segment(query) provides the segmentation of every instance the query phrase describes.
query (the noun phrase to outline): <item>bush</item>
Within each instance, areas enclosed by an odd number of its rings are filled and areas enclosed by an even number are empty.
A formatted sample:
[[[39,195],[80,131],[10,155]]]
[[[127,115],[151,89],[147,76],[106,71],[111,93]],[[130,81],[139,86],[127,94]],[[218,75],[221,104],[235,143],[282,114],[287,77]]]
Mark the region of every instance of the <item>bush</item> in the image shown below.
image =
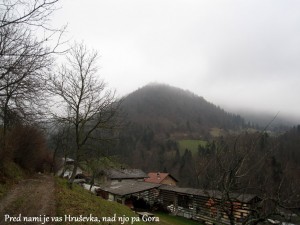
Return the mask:
[[[20,167],[18,165],[11,161],[3,161],[1,162],[2,166],[0,173],[0,198],[8,191],[9,191],[12,185],[17,181],[18,181],[23,178],[24,174],[24,173]]]
[[[9,134],[7,142],[7,147],[12,155],[12,160],[24,169],[33,172],[43,172],[49,168],[50,168],[51,160],[48,152],[46,146],[46,141],[44,136],[42,132],[37,128],[33,126],[25,125],[20,125],[13,128]]]

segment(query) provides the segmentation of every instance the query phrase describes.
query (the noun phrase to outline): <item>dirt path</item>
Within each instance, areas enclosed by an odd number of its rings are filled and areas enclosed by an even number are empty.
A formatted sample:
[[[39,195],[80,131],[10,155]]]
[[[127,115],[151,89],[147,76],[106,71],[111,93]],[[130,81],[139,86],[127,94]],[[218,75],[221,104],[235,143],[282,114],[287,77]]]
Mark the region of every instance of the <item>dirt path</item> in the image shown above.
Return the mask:
[[[36,174],[33,178],[24,180],[15,186],[0,202],[0,224],[2,225],[17,224],[21,225],[22,224],[35,224],[35,225],[43,223],[39,222],[11,222],[5,221],[5,215],[13,216],[18,217],[21,213],[21,218],[28,217],[36,217],[35,219],[43,218],[44,215],[49,216],[55,216],[56,211],[54,193],[55,186],[53,177],[48,175]],[[49,225],[52,223],[48,222],[47,225]]]

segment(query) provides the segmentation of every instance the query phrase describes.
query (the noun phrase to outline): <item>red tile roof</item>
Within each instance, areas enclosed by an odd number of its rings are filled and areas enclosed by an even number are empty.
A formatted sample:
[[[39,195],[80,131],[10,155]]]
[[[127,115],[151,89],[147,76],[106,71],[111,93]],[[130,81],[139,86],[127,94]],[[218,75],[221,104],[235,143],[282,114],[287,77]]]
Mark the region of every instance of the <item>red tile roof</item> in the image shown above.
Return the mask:
[[[152,172],[153,173],[148,173],[149,178],[145,178],[145,180],[144,178],[145,182],[155,183],[159,184],[160,183],[168,176],[172,177],[176,182],[177,180],[168,173]]]

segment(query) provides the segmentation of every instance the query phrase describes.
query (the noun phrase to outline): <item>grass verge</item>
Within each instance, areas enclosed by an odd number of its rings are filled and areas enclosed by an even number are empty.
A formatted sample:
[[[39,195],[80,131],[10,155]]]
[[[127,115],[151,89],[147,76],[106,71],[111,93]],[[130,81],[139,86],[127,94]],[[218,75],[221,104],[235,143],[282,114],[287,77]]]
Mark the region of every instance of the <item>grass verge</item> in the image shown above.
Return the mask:
[[[189,219],[183,217],[175,216],[163,213],[155,213],[155,215],[159,217],[162,223],[163,222],[164,224],[173,225],[202,225],[202,223]]]
[[[10,190],[13,185],[24,177],[24,173],[20,167],[18,165],[11,161],[4,161],[0,172],[0,199]]]

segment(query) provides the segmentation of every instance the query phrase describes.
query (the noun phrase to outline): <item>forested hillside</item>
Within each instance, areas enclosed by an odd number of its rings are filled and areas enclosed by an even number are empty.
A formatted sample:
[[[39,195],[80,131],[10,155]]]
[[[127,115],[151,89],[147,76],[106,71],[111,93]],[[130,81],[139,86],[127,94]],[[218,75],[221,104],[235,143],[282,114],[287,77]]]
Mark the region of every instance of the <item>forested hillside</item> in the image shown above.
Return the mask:
[[[219,107],[192,93],[178,88],[162,84],[150,84],[128,95],[123,102],[123,108],[127,116],[128,121],[142,126],[151,128],[154,131],[160,133],[172,134],[177,133],[188,135],[195,133],[201,136],[205,136],[209,135],[210,130],[215,127],[226,130],[239,130],[245,126],[244,120],[238,115],[228,113]]]
[[[125,126],[120,135],[120,142],[114,149],[113,154],[120,155],[121,160],[133,167],[144,169],[146,171],[167,171],[171,173],[181,180],[182,185],[196,186],[196,183],[193,177],[194,169],[191,163],[193,160],[193,155],[197,154],[198,150],[201,145],[206,146],[206,143],[214,137],[239,132],[246,127],[243,119],[238,115],[228,113],[219,107],[188,91],[162,84],[150,84],[126,96],[122,104],[122,108],[125,115]]]
[[[225,161],[235,162],[235,156],[242,155],[247,151],[251,152],[251,158],[247,159],[249,165],[256,163],[256,158],[260,158],[263,165],[258,166],[263,170],[265,175],[272,176],[270,183],[278,181],[280,174],[287,173],[293,177],[295,169],[299,169],[297,165],[299,154],[297,148],[299,140],[299,128],[295,128],[281,136],[271,136],[266,132],[261,133],[245,124],[243,119],[238,115],[231,114],[188,91],[162,84],[150,84],[136,91],[125,97],[122,110],[126,116],[126,124],[120,133],[119,142],[110,153],[120,156],[121,161],[135,168],[141,168],[147,172],[154,171],[166,171],[172,173],[179,181],[179,186],[200,187],[207,187],[211,185],[206,173],[218,174],[216,168],[212,169],[208,165],[224,153]],[[251,175],[256,184],[260,179],[259,173]],[[294,168],[290,170],[285,169],[287,164]],[[236,147],[239,151],[234,153]]]

